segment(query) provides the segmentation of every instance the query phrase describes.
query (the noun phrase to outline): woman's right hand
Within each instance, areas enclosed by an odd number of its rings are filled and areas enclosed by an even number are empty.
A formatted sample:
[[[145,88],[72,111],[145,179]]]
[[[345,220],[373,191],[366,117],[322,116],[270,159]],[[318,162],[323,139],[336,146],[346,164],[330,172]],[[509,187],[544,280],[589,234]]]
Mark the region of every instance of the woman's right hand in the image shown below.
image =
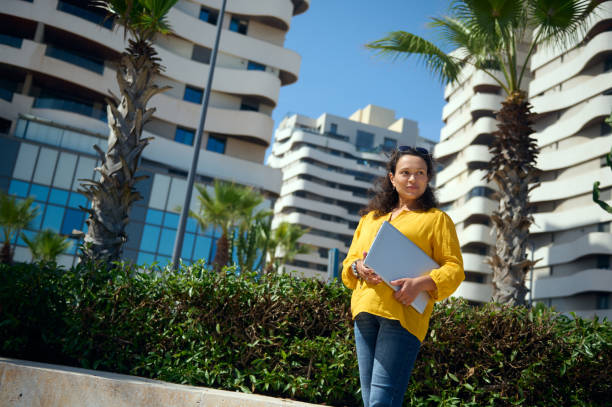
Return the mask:
[[[383,281],[381,277],[377,274],[376,274],[374,270],[366,266],[363,260],[367,257],[367,252],[363,252],[363,259],[358,260],[356,264],[357,271],[359,275],[367,284],[372,285],[377,285]]]

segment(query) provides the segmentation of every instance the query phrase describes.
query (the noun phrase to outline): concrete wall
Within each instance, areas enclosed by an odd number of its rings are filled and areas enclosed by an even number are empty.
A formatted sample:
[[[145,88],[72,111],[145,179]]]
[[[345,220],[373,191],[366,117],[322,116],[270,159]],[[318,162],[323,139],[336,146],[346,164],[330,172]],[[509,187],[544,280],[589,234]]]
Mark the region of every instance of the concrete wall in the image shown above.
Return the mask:
[[[52,407],[163,407],[306,407],[317,405],[290,400],[191,386],[179,385],[131,376],[53,365],[10,359],[0,358],[0,406],[21,407],[35,407],[39,406]]]

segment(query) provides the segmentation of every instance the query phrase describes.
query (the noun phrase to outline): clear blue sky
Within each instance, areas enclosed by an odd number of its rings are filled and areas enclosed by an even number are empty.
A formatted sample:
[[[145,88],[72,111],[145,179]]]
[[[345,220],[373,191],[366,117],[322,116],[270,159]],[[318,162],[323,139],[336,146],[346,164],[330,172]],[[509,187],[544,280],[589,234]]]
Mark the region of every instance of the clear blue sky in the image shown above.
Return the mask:
[[[447,14],[449,0],[311,0],[310,8],[303,14],[294,17],[284,46],[301,54],[302,60],[299,78],[296,83],[281,88],[279,102],[273,114],[276,128],[286,113],[297,113],[316,118],[325,112],[345,117],[370,103],[395,110],[397,117],[405,117],[418,122],[420,135],[435,141],[439,141],[439,133],[442,126],[441,113],[444,105],[443,86],[414,58],[393,60],[387,57],[382,57],[365,48],[364,44],[381,38],[391,31],[404,30],[435,41],[435,33],[425,26],[430,17],[437,17]]]

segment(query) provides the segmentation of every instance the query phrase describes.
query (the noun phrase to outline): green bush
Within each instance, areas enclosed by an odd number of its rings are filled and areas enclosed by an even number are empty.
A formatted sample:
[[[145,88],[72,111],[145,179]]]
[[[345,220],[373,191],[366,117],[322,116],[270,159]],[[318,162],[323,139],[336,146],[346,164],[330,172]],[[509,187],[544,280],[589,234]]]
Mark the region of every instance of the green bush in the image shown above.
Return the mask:
[[[200,265],[186,267],[179,273],[155,270],[145,273],[123,265],[101,269],[90,266],[79,266],[69,270],[24,264],[12,266],[0,265],[0,353],[4,356],[79,366],[147,377],[174,382],[277,396],[333,405],[361,406],[358,373],[349,307],[350,292],[338,283],[327,285],[315,280],[298,279],[285,275],[236,275],[230,267],[225,274],[212,273]],[[458,300],[436,305],[429,333],[415,367],[406,405],[424,406],[453,405],[476,406],[489,405],[500,406],[609,405],[612,395],[608,366],[612,358],[612,328],[608,322],[566,318],[546,308],[496,308],[490,305],[474,307]]]

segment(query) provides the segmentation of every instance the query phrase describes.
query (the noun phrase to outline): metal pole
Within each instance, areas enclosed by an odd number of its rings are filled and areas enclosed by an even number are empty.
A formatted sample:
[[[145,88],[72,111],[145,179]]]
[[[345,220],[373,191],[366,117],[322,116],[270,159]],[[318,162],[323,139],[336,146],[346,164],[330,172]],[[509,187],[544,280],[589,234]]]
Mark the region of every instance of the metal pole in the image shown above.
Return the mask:
[[[199,125],[196,133],[194,145],[194,152],[191,167],[188,174],[186,195],[182,208],[177,232],[174,244],[172,260],[172,269],[177,270],[184,240],[184,236],[189,210],[200,151],[201,145],[202,134],[204,130],[209,99],[212,86],[213,77],[223,21],[227,0],[222,0],[222,4],[217,23],[217,28],[215,41],[211,56],[208,76],[201,113]]]

